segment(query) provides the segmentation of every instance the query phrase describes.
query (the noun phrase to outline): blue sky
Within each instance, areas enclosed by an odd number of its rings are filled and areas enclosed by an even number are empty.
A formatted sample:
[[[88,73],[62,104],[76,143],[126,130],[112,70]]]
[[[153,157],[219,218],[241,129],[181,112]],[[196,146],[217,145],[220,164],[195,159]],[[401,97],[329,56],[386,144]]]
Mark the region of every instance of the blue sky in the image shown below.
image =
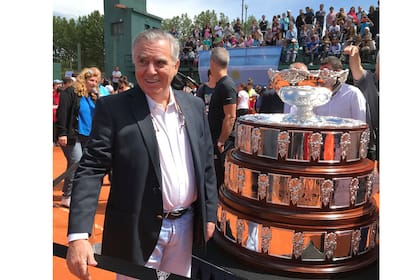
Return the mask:
[[[169,18],[186,13],[191,19],[202,11],[209,10],[214,10],[217,14],[221,12],[228,16],[230,20],[238,17],[242,18],[242,0],[233,0],[229,1],[223,0],[163,0],[147,0],[147,12],[163,18]],[[263,13],[267,19],[271,20],[272,16],[286,12],[289,8],[294,16],[298,15],[299,9],[304,9],[307,5],[317,11],[320,3],[324,3],[326,12],[330,6],[334,7],[336,11],[342,6],[347,12],[352,5],[356,7],[360,5],[366,10],[372,5],[377,6],[378,0],[356,0],[352,1],[338,0],[311,1],[297,0],[244,0],[244,4],[248,6],[247,13],[248,16],[252,15],[259,19]],[[103,0],[53,0],[53,12],[75,17],[90,14],[93,10],[98,10],[103,14]],[[244,19],[245,17],[245,8],[244,10]]]

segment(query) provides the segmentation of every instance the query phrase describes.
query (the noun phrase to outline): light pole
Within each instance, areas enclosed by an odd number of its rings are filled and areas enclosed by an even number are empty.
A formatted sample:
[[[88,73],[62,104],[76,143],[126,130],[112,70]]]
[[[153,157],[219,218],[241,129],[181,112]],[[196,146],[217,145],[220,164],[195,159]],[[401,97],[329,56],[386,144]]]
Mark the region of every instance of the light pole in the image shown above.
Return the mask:
[[[244,11],[244,0],[242,0],[242,4],[241,7],[242,11],[241,18],[241,22],[243,25],[244,21],[244,17],[243,19]]]
[[[245,34],[247,34],[247,23],[248,25],[247,18],[247,12],[248,6],[249,5],[245,4],[245,21],[244,26],[245,30]]]

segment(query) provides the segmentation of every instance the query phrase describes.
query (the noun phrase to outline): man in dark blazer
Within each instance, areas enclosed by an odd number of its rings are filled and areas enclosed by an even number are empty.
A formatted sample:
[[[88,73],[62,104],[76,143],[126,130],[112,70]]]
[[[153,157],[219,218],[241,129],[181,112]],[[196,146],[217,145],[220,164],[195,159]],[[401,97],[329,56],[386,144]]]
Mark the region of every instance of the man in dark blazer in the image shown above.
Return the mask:
[[[87,240],[92,228],[103,176],[112,168],[113,177],[106,209],[102,245],[102,254],[168,272],[190,277],[191,269],[192,243],[203,246],[212,237],[215,227],[217,207],[217,190],[213,159],[213,147],[203,101],[197,97],[171,89],[170,83],[178,71],[179,42],[171,35],[159,29],[149,29],[140,34],[133,43],[133,60],[138,85],[126,92],[101,98],[97,101],[90,140],[76,172],[70,207],[68,231],[69,245],[67,256],[67,264],[70,271],[80,279],[89,279],[88,265],[96,265],[91,245]],[[165,241],[165,231],[169,229],[176,229],[169,239]],[[182,246],[171,244],[174,239],[178,240]],[[124,276],[117,279],[132,279]]]

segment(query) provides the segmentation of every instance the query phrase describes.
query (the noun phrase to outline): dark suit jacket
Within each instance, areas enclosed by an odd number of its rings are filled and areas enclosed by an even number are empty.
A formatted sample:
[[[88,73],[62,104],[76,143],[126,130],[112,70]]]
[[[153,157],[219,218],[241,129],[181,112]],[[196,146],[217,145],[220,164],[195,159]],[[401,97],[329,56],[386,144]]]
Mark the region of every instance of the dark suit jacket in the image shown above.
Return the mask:
[[[262,98],[260,107],[259,112],[260,113],[283,113],[284,109],[284,103],[281,99],[275,92],[273,89],[271,89],[264,92],[264,94],[259,98]]]
[[[157,242],[161,228],[163,211],[161,174],[157,141],[145,95],[140,88],[137,86],[125,92],[100,98],[96,106],[91,135],[87,145],[87,150],[82,157],[75,175],[69,218],[68,233],[91,232],[103,176],[112,167],[112,182],[106,209],[102,245],[102,254],[123,259],[142,265],[147,261]],[[217,200],[217,190],[213,159],[213,146],[202,100],[186,93],[174,91],[176,99],[185,117],[187,134],[190,142],[195,170],[196,183],[198,190],[198,198],[194,205],[194,243],[201,245],[205,244],[206,222],[216,222]]]

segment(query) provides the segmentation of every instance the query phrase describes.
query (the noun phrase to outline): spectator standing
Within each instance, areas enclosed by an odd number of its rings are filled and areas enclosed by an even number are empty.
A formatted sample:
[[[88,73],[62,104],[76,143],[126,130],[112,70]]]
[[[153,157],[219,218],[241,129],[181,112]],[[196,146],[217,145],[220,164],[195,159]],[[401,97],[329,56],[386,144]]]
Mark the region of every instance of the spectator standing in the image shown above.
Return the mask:
[[[350,118],[366,122],[366,99],[360,89],[352,85],[345,83],[337,84],[332,88],[333,93],[329,102],[313,109],[315,114],[323,116],[332,116],[346,118]],[[333,56],[329,56],[322,61],[321,62],[320,69],[326,69],[336,71],[342,71],[342,64],[339,58]]]
[[[362,6],[358,6],[358,9],[356,13],[358,20],[358,29],[360,24],[362,17],[362,16],[367,14],[365,10],[364,10]]]
[[[259,113],[283,113],[284,109],[284,103],[281,99],[278,93],[281,87],[279,83],[277,83],[276,76],[274,76],[270,81],[267,88],[264,92],[260,97],[259,100],[260,104],[259,109]]]
[[[246,89],[246,85],[244,83],[240,83],[237,88],[238,94],[238,100],[236,116],[239,117],[243,115],[245,115],[249,113],[249,95]]]
[[[212,75],[210,70],[209,68],[207,72],[208,82],[204,83],[201,84],[197,90],[197,91],[196,95],[202,99],[204,101],[205,105],[205,111],[207,116],[208,114],[210,101],[215,87],[215,83]]]
[[[367,26],[370,31],[374,25],[374,23],[369,19],[367,15],[363,15],[362,18],[360,25],[360,29],[359,34],[363,37]]]
[[[113,71],[112,72],[111,78],[113,87],[115,92],[118,88],[118,81],[119,79],[122,75],[121,70],[120,72],[119,66],[115,66]]]
[[[225,38],[234,34],[234,31],[232,27],[229,22],[227,23],[226,24],[226,25],[223,31],[223,34]]]
[[[282,15],[280,19],[280,26],[281,34],[281,38],[285,37],[286,33],[289,28],[289,19],[286,15],[286,13],[282,13]]]
[[[204,111],[204,104],[196,97],[171,88],[171,83],[179,68],[179,41],[170,34],[158,29],[148,29],[135,38],[132,48],[132,56],[138,86],[123,93],[99,99],[96,110],[91,138],[77,170],[73,196],[69,215],[67,265],[70,271],[80,279],[91,279],[87,267],[96,265],[91,244],[87,240],[92,228],[102,179],[108,169],[113,168],[113,179],[106,209],[102,245],[102,255],[125,260],[134,264],[153,268],[159,271],[191,277],[192,243],[201,248],[212,237],[217,217],[217,192],[210,133]],[[127,276],[117,275],[118,280],[134,279]]]
[[[238,17],[233,27],[235,39],[236,38],[238,41],[241,36],[242,29],[242,25],[240,20]]]
[[[308,27],[310,30],[312,26],[314,22],[315,15],[314,14],[312,9],[308,6],[306,6],[305,9],[305,24],[310,25],[312,25]]]
[[[350,18],[351,19],[353,24],[356,25],[358,25],[358,19],[356,11],[354,6],[351,6],[347,14],[347,18]]]
[[[326,29],[328,30],[331,25],[332,25],[336,18],[336,14],[334,10],[334,7],[331,6],[329,9],[329,13],[326,16]]]
[[[267,20],[265,15],[262,15],[260,20],[259,23],[259,27],[263,35],[264,36],[267,29],[269,22],[268,24],[268,20]]]
[[[296,20],[294,16],[292,15],[290,10],[287,10],[287,17],[289,20],[289,30],[294,28],[296,25]]]
[[[372,24],[372,26],[370,27],[372,35],[372,39],[375,39],[377,35],[378,33],[379,35],[379,5],[376,9],[372,4],[369,8],[369,12],[368,15],[367,15]],[[379,4],[379,1],[378,2]]]
[[[343,22],[344,23],[347,17],[347,13],[346,15],[344,8],[342,7],[340,8],[338,13],[336,13],[336,20],[338,24],[341,22]]]
[[[343,50],[344,54],[349,55],[349,67],[353,77],[355,87],[356,86],[361,90],[367,102],[367,122],[370,128],[370,140],[368,158],[379,162],[379,83],[380,69],[379,54],[377,55],[375,67],[375,72],[368,71],[364,69],[361,62],[361,58],[359,53],[360,49],[355,46],[348,46]]]
[[[337,82],[331,89],[332,91],[332,96],[329,102],[313,109],[313,111],[316,115],[323,116],[331,116],[345,118],[350,118],[366,122],[366,100],[359,88],[349,84]],[[333,56],[328,56],[320,63],[320,69],[326,69],[336,71],[341,71],[342,67],[341,60]],[[291,106],[285,106],[285,113],[294,112],[296,109],[295,105]]]
[[[117,93],[121,93],[130,89],[131,89],[130,82],[128,80],[127,76],[124,75],[120,77],[118,84],[118,89]]]
[[[215,36],[217,36],[221,38],[223,38],[223,28],[221,20],[220,22],[219,20],[218,25],[217,23],[214,27]]]
[[[234,147],[234,132],[233,130],[236,117],[237,99],[237,93],[235,83],[229,75],[228,77],[229,53],[225,48],[216,47],[212,49],[210,56],[210,70],[216,84],[215,88],[210,100],[208,116],[209,123],[214,149],[214,159],[217,181],[217,186],[219,189],[224,180],[224,164],[226,153],[228,150]]]
[[[79,161],[82,156],[83,150],[86,146],[92,127],[92,118],[94,113],[96,101],[98,97],[96,90],[99,78],[96,72],[89,68],[84,68],[76,78],[76,82],[60,94],[60,102],[57,111],[57,120],[56,125],[58,142],[62,149],[67,162],[67,167],[66,171],[68,173],[64,181],[62,190],[63,194],[61,201],[61,205],[65,207],[69,207],[72,193],[74,172],[74,167]]]
[[[322,2],[319,7],[319,9],[315,14],[315,22],[318,23],[319,23],[320,31],[319,35],[322,36],[324,29],[324,25],[325,21],[326,11],[324,9],[324,5]]]
[[[302,8],[299,10],[299,14],[296,18],[296,24],[297,34],[300,36],[302,28],[306,25],[305,18],[305,14]],[[298,39],[299,45],[303,46],[304,42],[301,41],[299,37]]]

